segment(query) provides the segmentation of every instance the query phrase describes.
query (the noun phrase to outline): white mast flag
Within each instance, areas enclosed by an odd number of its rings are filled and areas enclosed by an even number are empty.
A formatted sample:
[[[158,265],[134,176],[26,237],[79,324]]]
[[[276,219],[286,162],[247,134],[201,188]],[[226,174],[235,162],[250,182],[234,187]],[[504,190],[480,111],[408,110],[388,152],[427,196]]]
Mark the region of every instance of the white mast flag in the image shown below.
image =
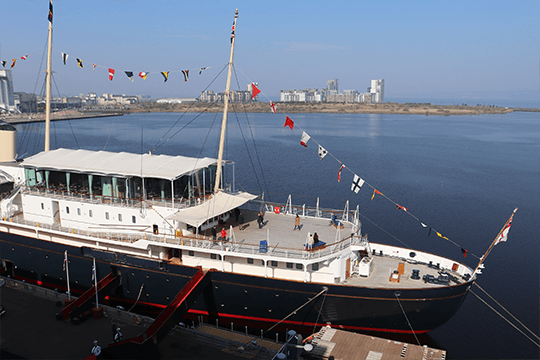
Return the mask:
[[[364,180],[357,175],[355,173],[351,188],[351,191],[355,192],[357,194],[365,182]]]
[[[301,137],[300,142],[302,146],[307,147],[307,142],[309,141],[310,137],[306,132],[303,132]]]
[[[505,226],[502,232],[501,232],[494,245],[496,245],[501,242],[503,241],[506,242],[508,233],[510,229],[512,221],[512,219],[511,218]]]
[[[321,145],[319,145],[318,152],[318,154],[321,160],[326,156],[328,152],[326,151],[328,150],[324,149]]]

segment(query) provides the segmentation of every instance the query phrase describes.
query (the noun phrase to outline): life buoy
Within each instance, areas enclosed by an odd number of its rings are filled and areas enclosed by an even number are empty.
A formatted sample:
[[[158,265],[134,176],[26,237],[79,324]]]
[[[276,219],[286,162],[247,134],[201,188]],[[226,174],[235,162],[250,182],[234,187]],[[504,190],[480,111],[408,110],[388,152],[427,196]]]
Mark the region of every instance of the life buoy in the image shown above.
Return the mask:
[[[277,214],[281,213],[280,212],[280,208],[276,206],[275,208],[274,206],[274,212]]]

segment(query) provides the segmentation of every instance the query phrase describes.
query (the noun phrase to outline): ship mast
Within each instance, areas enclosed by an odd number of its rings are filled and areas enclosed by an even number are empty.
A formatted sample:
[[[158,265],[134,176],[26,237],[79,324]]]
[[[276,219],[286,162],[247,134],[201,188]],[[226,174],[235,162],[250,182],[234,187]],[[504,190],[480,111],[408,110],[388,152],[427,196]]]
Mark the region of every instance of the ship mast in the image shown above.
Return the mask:
[[[53,15],[52,6],[52,0],[50,0],[49,5],[49,14],[48,37],[48,50],[47,59],[46,82],[46,108],[45,131],[45,144],[44,151],[50,151],[50,115],[51,93],[51,87],[52,65],[52,19]]]
[[[236,26],[238,15],[238,9],[236,9],[233,25],[231,39],[231,48],[227,80],[225,93],[224,100],[224,109],[222,122],[221,129],[221,133],[219,147],[219,151],[217,167],[215,183],[214,194],[217,194],[220,190],[220,180],[222,171],[222,167],[224,146],[227,117],[228,105],[230,94],[230,85],[232,74],[233,59],[234,53],[235,38]]]

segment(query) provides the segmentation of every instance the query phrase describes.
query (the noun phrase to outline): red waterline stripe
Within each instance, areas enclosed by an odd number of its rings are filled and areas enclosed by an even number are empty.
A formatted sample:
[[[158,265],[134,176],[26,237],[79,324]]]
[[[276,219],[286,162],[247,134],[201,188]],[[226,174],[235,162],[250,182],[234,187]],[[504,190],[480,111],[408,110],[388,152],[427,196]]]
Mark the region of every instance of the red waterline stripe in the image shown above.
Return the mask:
[[[363,327],[346,325],[333,325],[334,328],[363,331],[384,332],[389,333],[412,334],[421,334],[429,332],[431,330],[421,330],[415,331],[378,328]],[[229,318],[243,320],[252,322],[275,323],[276,319],[263,318],[221,313],[217,313],[217,316],[224,318]],[[299,326],[324,326],[327,324],[320,324],[287,320],[282,322],[282,324],[287,324]],[[34,283],[39,285],[52,287],[57,285],[42,283],[44,282],[24,278],[19,276],[15,277],[21,280],[24,280],[30,283]],[[168,306],[166,305],[148,302],[138,301],[137,303],[142,305],[164,309]],[[193,314],[210,316],[210,314],[206,311],[197,310],[189,308],[188,313]],[[135,303],[135,300],[118,298],[109,298],[109,300],[113,300],[131,303]]]

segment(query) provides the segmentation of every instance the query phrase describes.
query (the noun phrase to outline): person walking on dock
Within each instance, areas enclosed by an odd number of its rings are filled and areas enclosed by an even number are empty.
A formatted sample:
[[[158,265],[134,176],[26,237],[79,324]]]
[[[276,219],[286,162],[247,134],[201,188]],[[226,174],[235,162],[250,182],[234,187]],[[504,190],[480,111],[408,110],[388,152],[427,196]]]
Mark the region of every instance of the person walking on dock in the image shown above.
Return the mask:
[[[298,213],[295,218],[295,226],[293,230],[293,231],[296,230],[300,230],[300,219]]]

